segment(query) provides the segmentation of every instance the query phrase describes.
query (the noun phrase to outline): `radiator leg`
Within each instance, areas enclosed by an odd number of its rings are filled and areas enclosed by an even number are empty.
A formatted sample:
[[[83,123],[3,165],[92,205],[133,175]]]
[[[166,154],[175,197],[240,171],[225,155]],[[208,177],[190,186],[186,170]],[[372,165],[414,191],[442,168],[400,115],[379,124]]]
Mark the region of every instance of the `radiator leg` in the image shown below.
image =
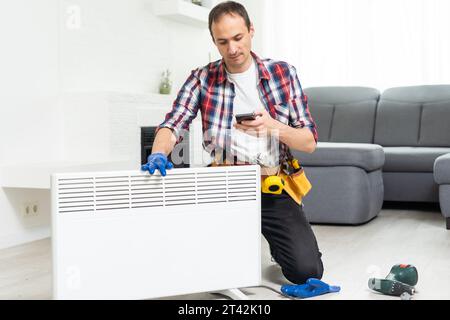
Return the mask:
[[[215,293],[227,296],[233,300],[249,300],[249,297],[242,292],[241,290],[237,289],[228,289],[223,291],[213,292]]]

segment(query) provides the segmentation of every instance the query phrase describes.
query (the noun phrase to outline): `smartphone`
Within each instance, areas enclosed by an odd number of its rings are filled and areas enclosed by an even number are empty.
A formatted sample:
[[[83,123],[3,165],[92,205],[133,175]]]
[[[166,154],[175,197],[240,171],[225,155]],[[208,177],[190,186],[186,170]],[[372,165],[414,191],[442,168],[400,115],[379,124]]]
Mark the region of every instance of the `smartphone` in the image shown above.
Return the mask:
[[[240,114],[235,115],[237,123],[241,124],[243,120],[244,121],[249,121],[256,120],[256,116],[257,117],[255,112],[252,113]]]

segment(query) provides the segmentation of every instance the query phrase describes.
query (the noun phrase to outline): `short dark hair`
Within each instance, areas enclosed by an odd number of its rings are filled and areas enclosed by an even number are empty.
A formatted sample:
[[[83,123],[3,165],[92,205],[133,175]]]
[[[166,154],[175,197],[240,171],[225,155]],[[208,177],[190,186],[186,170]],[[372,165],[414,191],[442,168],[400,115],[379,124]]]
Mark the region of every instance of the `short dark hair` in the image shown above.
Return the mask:
[[[223,15],[228,14],[235,14],[241,16],[244,20],[249,31],[250,30],[251,22],[245,7],[241,4],[234,1],[228,1],[217,4],[210,12],[209,15],[209,30],[211,35],[214,39],[211,28],[213,23],[218,21]]]

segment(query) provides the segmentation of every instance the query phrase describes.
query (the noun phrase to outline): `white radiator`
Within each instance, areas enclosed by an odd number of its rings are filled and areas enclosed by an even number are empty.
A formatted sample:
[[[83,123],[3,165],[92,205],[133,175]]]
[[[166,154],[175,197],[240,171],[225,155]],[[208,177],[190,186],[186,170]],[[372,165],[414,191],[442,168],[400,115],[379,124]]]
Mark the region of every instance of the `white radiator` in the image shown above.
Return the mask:
[[[52,175],[52,219],[53,293],[55,299],[144,299],[223,290],[259,285],[261,281],[260,166],[237,166],[231,167],[175,169],[169,171],[166,177],[135,171],[57,174]]]

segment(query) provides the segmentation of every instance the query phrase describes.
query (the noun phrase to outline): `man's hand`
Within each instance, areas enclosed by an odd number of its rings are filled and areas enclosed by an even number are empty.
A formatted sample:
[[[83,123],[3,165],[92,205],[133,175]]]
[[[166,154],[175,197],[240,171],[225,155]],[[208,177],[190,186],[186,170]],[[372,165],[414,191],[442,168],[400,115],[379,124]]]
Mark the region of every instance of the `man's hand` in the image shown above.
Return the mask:
[[[162,153],[153,153],[155,154],[151,154],[148,158],[148,163],[142,166],[141,169],[143,171],[148,171],[152,176],[157,168],[160,172],[162,176],[166,176],[166,169],[169,170],[173,168],[173,164],[169,161],[168,162],[167,156]]]
[[[280,122],[270,116],[270,115],[265,109],[260,111],[256,112],[257,117],[256,120],[250,121],[244,121],[240,124],[236,123],[234,126],[236,129],[244,131],[249,134],[257,136],[260,136],[268,134],[272,134],[274,131],[279,129]]]

